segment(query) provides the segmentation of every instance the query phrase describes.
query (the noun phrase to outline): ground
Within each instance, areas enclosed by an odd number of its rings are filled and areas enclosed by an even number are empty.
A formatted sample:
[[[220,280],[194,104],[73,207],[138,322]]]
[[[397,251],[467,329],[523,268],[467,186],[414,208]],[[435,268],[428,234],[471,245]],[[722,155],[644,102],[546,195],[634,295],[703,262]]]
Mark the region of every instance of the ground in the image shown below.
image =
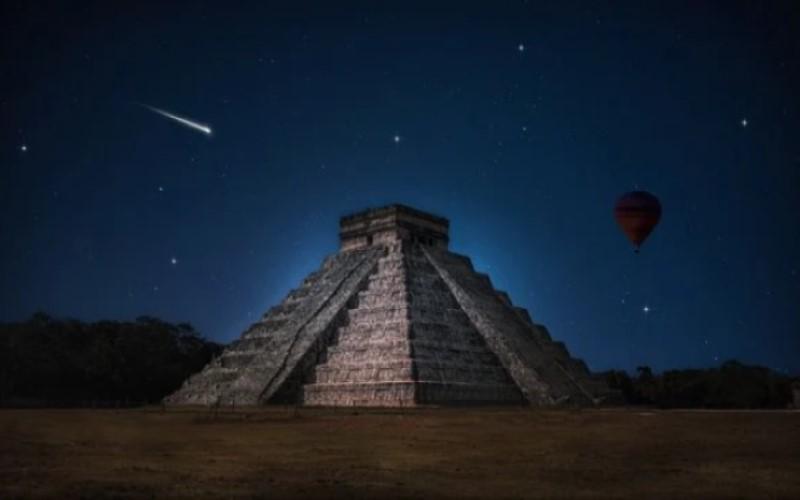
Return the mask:
[[[211,412],[205,409],[150,409],[124,410],[0,410],[0,498],[51,497],[55,498],[138,497],[309,498],[506,498],[529,497],[558,498],[800,498],[800,412],[714,412],[622,410],[443,409],[366,411],[277,408]]]

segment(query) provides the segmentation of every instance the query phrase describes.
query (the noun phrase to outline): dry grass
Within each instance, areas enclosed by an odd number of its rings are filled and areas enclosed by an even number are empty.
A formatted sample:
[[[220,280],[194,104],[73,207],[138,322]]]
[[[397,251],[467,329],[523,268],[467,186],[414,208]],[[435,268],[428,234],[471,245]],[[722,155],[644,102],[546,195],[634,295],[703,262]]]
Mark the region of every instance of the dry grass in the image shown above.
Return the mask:
[[[257,498],[307,497],[366,498],[406,497],[499,498],[532,497],[557,498],[800,498],[800,412],[668,412],[627,410],[591,411],[537,411],[525,409],[433,409],[398,411],[302,410],[296,415],[284,407],[220,413],[216,418],[203,409],[185,410],[0,410],[0,498],[190,497]]]

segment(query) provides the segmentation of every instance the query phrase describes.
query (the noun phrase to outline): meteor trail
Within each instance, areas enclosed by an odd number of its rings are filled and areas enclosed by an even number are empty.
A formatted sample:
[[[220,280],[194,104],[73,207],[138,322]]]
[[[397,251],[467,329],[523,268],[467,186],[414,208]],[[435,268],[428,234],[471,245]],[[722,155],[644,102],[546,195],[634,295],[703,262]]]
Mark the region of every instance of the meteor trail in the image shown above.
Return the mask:
[[[144,104],[140,105],[156,113],[171,119],[185,126],[204,133],[209,136],[212,134],[212,130],[209,126],[195,122],[185,118],[175,115],[163,110]]]

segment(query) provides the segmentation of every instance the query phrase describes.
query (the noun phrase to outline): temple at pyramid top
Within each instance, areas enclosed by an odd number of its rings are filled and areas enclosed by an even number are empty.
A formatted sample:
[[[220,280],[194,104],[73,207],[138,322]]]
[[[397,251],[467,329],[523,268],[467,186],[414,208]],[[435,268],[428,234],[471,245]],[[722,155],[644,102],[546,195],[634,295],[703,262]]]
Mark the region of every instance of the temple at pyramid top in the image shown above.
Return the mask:
[[[340,221],[340,230],[341,250],[349,250],[361,248],[375,244],[386,244],[405,240],[433,247],[447,249],[449,240],[448,235],[449,223],[447,219],[411,208],[400,204],[394,204],[385,207],[370,209],[342,217]]]
[[[507,293],[495,289],[488,276],[475,270],[469,258],[448,249],[448,220],[402,205],[392,205],[345,216],[340,221],[341,248],[323,261],[322,265],[218,356],[165,401],[171,404],[300,404],[322,406],[395,406],[472,404],[593,405],[607,398],[610,392],[605,384],[592,375],[583,361],[572,357],[563,343],[552,340],[546,328],[532,321],[526,309],[514,305]]]

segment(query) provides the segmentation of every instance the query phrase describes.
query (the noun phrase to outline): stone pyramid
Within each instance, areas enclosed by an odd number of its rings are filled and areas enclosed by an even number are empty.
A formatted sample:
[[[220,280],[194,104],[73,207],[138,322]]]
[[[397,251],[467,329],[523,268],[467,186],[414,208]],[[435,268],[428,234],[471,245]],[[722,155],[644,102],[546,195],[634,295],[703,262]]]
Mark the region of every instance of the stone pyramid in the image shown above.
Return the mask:
[[[489,277],[474,270],[469,258],[448,251],[448,220],[397,204],[342,217],[340,225],[341,248],[308,277],[221,354],[165,401],[170,404],[222,404],[243,405],[286,403],[327,406],[395,406],[473,404],[591,405],[603,399],[609,391],[603,383],[592,378],[584,362],[571,357],[563,344],[552,340],[545,328],[532,322],[527,310],[514,306],[506,293],[494,289]]]

